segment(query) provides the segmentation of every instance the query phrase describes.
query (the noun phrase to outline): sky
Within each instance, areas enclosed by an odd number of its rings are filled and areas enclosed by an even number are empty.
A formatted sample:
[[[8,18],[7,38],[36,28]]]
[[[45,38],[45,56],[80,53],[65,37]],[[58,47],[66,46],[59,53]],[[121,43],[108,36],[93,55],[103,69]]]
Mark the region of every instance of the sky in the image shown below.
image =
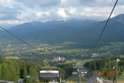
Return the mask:
[[[98,20],[102,20],[106,19],[110,12],[115,1],[116,0],[0,0],[0,25],[4,25],[13,24],[11,25],[19,24],[27,22],[36,21],[41,21],[46,22],[44,21],[59,20],[78,19],[87,19]],[[124,12],[124,0],[119,0],[119,2],[113,15],[114,16],[118,15],[119,14],[123,14]]]

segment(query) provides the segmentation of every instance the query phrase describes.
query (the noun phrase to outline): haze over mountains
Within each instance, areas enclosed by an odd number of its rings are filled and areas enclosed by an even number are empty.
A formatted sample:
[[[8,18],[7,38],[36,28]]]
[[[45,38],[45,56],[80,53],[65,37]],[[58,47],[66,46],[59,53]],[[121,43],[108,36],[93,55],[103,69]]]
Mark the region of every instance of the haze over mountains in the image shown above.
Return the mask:
[[[12,32],[16,35],[26,40],[38,40],[42,42],[52,43],[65,42],[73,42],[78,43],[84,45],[94,45],[97,40],[100,33],[102,29],[104,24],[105,24],[105,21],[99,21],[101,22],[87,20],[83,21],[85,20],[70,19],[72,20],[62,21],[58,21],[40,22],[34,22],[26,23],[19,25],[13,27],[9,29]],[[109,23],[107,28],[104,34],[103,41],[107,41],[111,42],[118,41],[124,41],[124,14],[122,14],[115,17],[113,17]],[[2,31],[1,38],[2,39],[5,34],[4,35]]]

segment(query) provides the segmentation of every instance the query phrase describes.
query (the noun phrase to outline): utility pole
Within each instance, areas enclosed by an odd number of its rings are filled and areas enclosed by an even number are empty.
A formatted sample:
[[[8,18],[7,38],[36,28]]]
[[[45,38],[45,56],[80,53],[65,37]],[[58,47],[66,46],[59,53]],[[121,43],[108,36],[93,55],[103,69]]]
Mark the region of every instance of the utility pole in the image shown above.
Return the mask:
[[[117,82],[118,76],[119,69],[118,71],[120,59],[118,57],[116,60],[116,82],[114,83],[119,83]]]
[[[77,71],[78,75],[77,83],[81,83],[80,76],[80,71],[78,67]]]

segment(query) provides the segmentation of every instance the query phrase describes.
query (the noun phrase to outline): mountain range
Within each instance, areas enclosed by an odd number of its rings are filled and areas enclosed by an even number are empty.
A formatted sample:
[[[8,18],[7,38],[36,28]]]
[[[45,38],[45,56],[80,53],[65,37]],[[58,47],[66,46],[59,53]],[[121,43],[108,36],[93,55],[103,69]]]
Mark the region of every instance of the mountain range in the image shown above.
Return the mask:
[[[58,21],[40,22],[31,22],[18,25],[14,26],[10,28],[9,27],[9,32],[10,31],[21,38],[25,39],[26,40],[31,40],[33,41],[38,40],[42,42],[52,43],[67,42],[73,42],[86,46],[90,45],[94,45],[97,41],[101,31],[102,30],[104,25],[105,25],[106,20],[102,21],[86,20],[82,20],[72,19],[70,20],[62,21]],[[111,19],[108,24],[103,36],[102,41],[107,42],[113,42],[124,41],[124,14],[122,14],[117,16],[116,16],[112,18]],[[8,38],[6,37],[2,37],[6,35],[2,33],[4,32],[2,31],[1,30],[0,37],[3,38]]]

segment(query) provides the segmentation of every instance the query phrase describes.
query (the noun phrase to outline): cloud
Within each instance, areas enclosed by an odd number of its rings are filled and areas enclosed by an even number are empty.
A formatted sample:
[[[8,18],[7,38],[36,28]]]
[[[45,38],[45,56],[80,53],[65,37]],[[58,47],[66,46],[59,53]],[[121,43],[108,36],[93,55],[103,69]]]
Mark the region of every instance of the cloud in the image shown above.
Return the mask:
[[[61,0],[18,0],[16,1],[20,2],[29,7],[35,8],[36,7],[50,7],[59,5],[60,1]]]
[[[74,7],[79,6],[107,6],[110,5],[108,6],[112,5],[112,3],[116,0],[105,0],[107,1],[103,0],[61,0],[61,4],[67,7],[70,6],[76,6]]]
[[[0,20],[0,24],[5,25],[13,25],[22,23],[24,23],[17,20]]]
[[[68,15],[64,8],[59,8],[57,13],[60,17],[65,18],[69,17],[68,16]]]
[[[0,0],[0,6],[6,6],[10,4],[13,4],[14,0]]]
[[[73,18],[84,19],[102,19],[107,17],[110,12],[111,9],[115,1],[116,0],[0,0],[0,23],[1,25],[6,24],[16,24],[26,22],[34,21],[38,21],[55,20],[64,19],[64,20]],[[119,0],[119,3],[113,16],[124,12],[124,0]]]

